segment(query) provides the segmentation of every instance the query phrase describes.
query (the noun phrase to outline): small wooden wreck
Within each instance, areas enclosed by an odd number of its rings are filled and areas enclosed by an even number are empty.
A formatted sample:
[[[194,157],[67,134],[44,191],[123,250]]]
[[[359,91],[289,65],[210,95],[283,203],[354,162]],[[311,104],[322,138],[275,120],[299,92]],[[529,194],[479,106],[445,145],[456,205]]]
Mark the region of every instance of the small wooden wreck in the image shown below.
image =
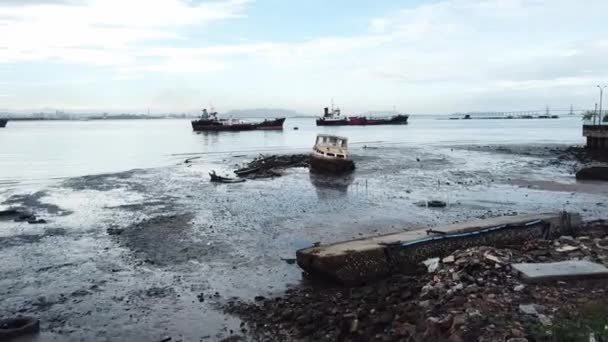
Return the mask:
[[[323,134],[317,135],[316,140],[311,157],[310,166],[310,171],[318,173],[341,174],[352,171],[356,168],[351,158],[348,149],[348,139],[345,137]]]

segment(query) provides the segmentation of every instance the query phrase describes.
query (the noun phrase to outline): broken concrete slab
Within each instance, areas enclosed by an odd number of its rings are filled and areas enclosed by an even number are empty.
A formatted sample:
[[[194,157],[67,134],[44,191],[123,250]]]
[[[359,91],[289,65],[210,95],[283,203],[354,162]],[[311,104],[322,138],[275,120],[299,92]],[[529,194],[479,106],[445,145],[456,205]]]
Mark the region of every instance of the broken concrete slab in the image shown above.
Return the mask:
[[[595,263],[583,260],[570,260],[561,262],[549,263],[526,263],[512,264],[511,266],[521,274],[524,281],[529,282],[541,282],[565,280],[580,280],[596,278],[608,278],[608,268],[600,264]]]
[[[580,214],[556,213],[531,214],[493,218],[462,223],[435,227],[431,229],[407,229],[402,232],[301,249],[296,252],[298,265],[310,275],[330,278],[341,283],[352,285],[365,283],[397,273],[412,273],[419,270],[422,261],[435,257],[446,257],[458,249],[484,245],[501,245],[517,243],[531,239],[572,234],[581,224]]]

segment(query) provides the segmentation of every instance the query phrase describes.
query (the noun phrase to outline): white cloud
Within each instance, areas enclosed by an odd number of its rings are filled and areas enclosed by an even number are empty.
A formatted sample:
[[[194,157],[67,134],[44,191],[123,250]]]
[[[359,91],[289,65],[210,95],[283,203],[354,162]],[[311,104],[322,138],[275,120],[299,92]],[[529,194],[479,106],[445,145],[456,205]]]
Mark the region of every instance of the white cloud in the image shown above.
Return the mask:
[[[3,51],[0,55],[0,63],[10,63],[53,60],[71,63],[126,67],[135,63],[138,51],[144,43],[181,40],[187,39],[180,34],[180,30],[192,26],[200,28],[211,22],[243,16],[246,0],[225,0],[192,5],[180,0],[92,0],[83,3],[66,5],[59,2],[42,1],[29,3],[27,7],[4,5],[0,2],[0,47]]]
[[[263,100],[255,92],[271,93],[275,97],[290,98],[289,91],[298,93],[297,103],[318,102],[320,97],[350,98],[354,105],[369,106],[391,102],[414,111],[472,110],[488,108],[456,108],[467,97],[466,106],[477,101],[496,110],[519,103],[514,100],[523,90],[529,93],[520,105],[528,109],[535,96],[545,96],[549,89],[560,88],[560,100],[567,101],[569,92],[581,101],[587,101],[579,95],[587,85],[608,77],[604,59],[608,52],[608,42],[603,29],[608,6],[606,0],[588,0],[583,3],[573,0],[444,0],[408,8],[370,19],[362,28],[366,33],[355,35],[321,35],[308,39],[297,39],[287,36],[282,39],[249,40],[247,35],[237,44],[209,44],[191,34],[213,29],[216,21],[244,17],[248,2],[236,0],[195,4],[179,0],[94,0],[70,5],[50,4],[61,0],[32,0],[26,8],[0,5],[0,62],[57,61],[73,64],[99,66],[115,72],[112,76],[122,80],[132,80],[154,73],[173,73],[177,79],[184,79],[194,73],[222,72],[222,79],[229,80],[232,100],[240,87],[242,96],[255,96],[249,103]],[[442,95],[442,104],[431,102],[432,110],[427,107],[438,92]],[[492,104],[482,99],[487,93],[492,95]],[[200,82],[201,87],[216,87],[208,82]],[[266,25],[261,18],[250,25]],[[281,86],[290,81],[291,87]]]

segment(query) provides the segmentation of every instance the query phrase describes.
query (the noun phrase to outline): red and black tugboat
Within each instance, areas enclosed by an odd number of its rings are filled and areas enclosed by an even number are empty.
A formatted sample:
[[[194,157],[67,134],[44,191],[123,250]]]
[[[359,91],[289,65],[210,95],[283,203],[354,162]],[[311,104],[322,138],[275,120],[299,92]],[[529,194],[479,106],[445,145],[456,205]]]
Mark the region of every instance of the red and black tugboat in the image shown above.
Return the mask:
[[[0,119],[0,128],[4,128],[7,124],[8,120],[6,119]]]
[[[222,119],[218,118],[218,114],[216,111],[208,112],[204,108],[200,119],[191,121],[193,131],[236,131],[259,130],[282,130],[285,118],[267,119],[261,122],[246,122],[235,119]]]
[[[409,114],[398,114],[386,117],[370,117],[362,116],[352,117],[342,116],[339,108],[332,108],[330,113],[329,108],[325,107],[324,110],[324,116],[317,119],[316,122],[317,126],[335,126],[358,125],[403,125],[408,123]]]

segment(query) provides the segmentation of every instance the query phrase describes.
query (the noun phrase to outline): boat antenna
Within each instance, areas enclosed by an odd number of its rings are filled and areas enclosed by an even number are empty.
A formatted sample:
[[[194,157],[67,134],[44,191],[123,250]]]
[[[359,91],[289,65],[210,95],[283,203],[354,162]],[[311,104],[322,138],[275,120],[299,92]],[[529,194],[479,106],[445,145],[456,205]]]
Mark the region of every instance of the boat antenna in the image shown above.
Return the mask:
[[[334,100],[332,96],[331,101],[331,109],[333,113],[334,110]]]

